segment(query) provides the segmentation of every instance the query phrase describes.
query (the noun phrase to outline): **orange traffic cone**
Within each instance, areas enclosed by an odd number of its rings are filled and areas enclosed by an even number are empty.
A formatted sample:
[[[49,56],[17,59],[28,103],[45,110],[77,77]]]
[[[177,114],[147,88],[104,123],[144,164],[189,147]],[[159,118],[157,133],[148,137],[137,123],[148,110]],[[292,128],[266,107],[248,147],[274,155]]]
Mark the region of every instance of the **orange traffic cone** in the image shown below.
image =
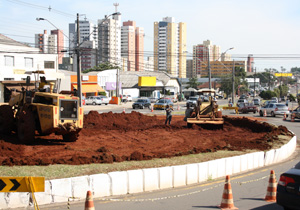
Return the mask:
[[[93,200],[92,193],[91,191],[87,191],[87,193],[85,205],[85,210],[95,210]]]
[[[294,113],[292,114],[291,115],[291,122],[295,122],[295,113]]]
[[[123,113],[125,113],[125,108],[123,108]]]
[[[151,112],[153,112],[153,106],[151,106]]]
[[[267,113],[265,109],[264,112],[264,117],[267,117]]]
[[[230,177],[228,174],[226,177],[224,188],[222,199],[221,205],[219,206],[217,206],[223,210],[228,209],[239,209],[234,206],[232,193],[230,181]]]
[[[276,197],[277,183],[274,170],[271,170],[271,171],[269,179],[269,184],[267,189],[267,193],[265,199],[266,201],[271,202],[276,202]]]
[[[284,120],[285,122],[286,118],[286,113],[284,113],[283,121]]]

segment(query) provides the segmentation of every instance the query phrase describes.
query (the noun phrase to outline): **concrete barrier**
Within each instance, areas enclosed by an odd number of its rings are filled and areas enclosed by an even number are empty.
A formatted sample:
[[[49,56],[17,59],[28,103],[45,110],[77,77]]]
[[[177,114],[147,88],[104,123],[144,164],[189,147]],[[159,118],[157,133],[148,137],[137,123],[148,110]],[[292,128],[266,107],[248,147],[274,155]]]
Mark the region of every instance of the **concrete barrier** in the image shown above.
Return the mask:
[[[222,159],[218,159],[217,162],[217,175],[218,179],[219,177],[223,177],[226,176],[226,162],[225,160],[227,159],[223,158]]]
[[[173,168],[171,167],[160,167],[162,168],[158,168],[159,184],[159,189],[163,189],[172,188],[173,186]]]
[[[80,177],[72,177],[71,180],[72,192],[72,196],[81,199],[85,199],[86,197],[86,192],[89,190],[91,190],[90,181],[90,177],[88,176],[84,176]]]
[[[195,184],[198,183],[199,177],[199,164],[195,163],[196,164],[190,164],[186,165],[186,183],[187,185],[191,184]]]
[[[218,164],[218,160],[211,160],[213,161],[208,161],[208,179],[213,179],[217,178],[218,172],[217,168]]]
[[[274,149],[271,150],[266,152],[265,155],[265,166],[267,166],[271,164],[273,164],[274,161],[275,151]]]
[[[208,180],[208,175],[209,177],[208,172],[209,174],[208,169],[208,162],[203,162],[198,164],[199,172],[198,171],[199,175],[199,182],[203,182]]]
[[[233,157],[233,174],[240,173],[241,171],[241,156],[237,156]]]
[[[232,175],[233,173],[234,161],[234,157],[227,157],[229,158],[225,158],[225,174],[228,175]]]
[[[186,166],[184,165],[180,165],[178,166],[173,166],[173,186],[176,187],[185,186],[186,184],[186,176],[187,178],[186,171]]]
[[[130,194],[134,193],[138,193],[143,192],[144,187],[143,184],[143,171],[141,170],[129,170],[131,171],[127,171],[128,177],[128,193]]]
[[[90,175],[91,185],[92,190],[94,197],[100,197],[111,196],[111,181],[112,183],[110,176],[107,174],[97,174],[95,175]]]
[[[111,179],[111,195],[122,195],[127,194],[128,190],[128,182],[127,173],[126,171],[122,171],[120,172],[112,172],[108,173]]]
[[[50,181],[52,187],[52,191],[53,201],[54,203],[61,202],[67,202],[68,200],[68,198],[72,197],[72,191],[71,178],[66,178],[62,179],[55,179]]]
[[[144,191],[150,191],[157,190],[159,189],[158,172],[157,168],[152,168],[150,169],[143,169],[144,179]]]
[[[52,187],[50,181],[46,180],[45,183],[45,192],[38,192],[34,193],[36,200],[39,205],[50,204],[53,202],[52,199],[52,195],[51,197],[52,190],[51,192]]]

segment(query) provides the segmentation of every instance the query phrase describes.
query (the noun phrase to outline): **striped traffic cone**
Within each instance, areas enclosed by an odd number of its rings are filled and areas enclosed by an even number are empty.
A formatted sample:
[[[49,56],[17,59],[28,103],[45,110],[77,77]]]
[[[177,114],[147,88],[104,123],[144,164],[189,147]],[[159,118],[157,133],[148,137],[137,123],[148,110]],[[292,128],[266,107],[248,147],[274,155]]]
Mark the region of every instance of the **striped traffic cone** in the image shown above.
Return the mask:
[[[267,113],[265,109],[264,112],[264,117],[267,117]]]
[[[274,170],[271,170],[270,176],[269,178],[269,182],[267,190],[267,193],[265,199],[268,202],[276,202],[276,197],[277,183],[275,174]]]
[[[151,112],[153,112],[153,106],[151,106]]]
[[[292,114],[291,115],[291,122],[295,122],[295,113],[294,113]]]
[[[286,113],[284,113],[284,115],[283,120],[286,121]]]
[[[95,210],[92,196],[92,192],[91,191],[87,191],[87,194],[85,204],[85,209],[83,210]]]
[[[219,206],[217,206],[223,210],[228,209],[239,209],[235,207],[233,201],[232,191],[230,181],[230,177],[228,174],[226,177],[224,188],[222,199],[221,205]]]
[[[125,113],[125,108],[123,108],[123,113]]]

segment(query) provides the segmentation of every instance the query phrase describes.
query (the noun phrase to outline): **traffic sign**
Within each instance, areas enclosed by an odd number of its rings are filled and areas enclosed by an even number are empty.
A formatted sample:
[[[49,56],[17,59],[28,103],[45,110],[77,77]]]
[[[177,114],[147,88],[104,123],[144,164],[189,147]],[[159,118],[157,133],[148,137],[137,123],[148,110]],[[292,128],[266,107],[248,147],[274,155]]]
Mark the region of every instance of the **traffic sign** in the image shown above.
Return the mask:
[[[291,77],[294,75],[291,73],[275,73],[275,76],[278,77]]]
[[[45,178],[43,177],[0,177],[0,192],[44,192],[45,180]]]

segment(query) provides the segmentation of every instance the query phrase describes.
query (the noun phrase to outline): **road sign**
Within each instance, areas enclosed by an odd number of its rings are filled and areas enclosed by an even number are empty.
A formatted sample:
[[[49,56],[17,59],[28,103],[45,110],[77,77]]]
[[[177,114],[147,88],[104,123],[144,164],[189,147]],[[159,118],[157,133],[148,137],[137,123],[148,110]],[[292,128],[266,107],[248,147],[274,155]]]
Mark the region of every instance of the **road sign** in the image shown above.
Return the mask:
[[[44,192],[45,180],[45,178],[43,177],[0,177],[0,192]]]
[[[291,73],[275,73],[275,76],[278,77],[291,77],[294,75]]]

